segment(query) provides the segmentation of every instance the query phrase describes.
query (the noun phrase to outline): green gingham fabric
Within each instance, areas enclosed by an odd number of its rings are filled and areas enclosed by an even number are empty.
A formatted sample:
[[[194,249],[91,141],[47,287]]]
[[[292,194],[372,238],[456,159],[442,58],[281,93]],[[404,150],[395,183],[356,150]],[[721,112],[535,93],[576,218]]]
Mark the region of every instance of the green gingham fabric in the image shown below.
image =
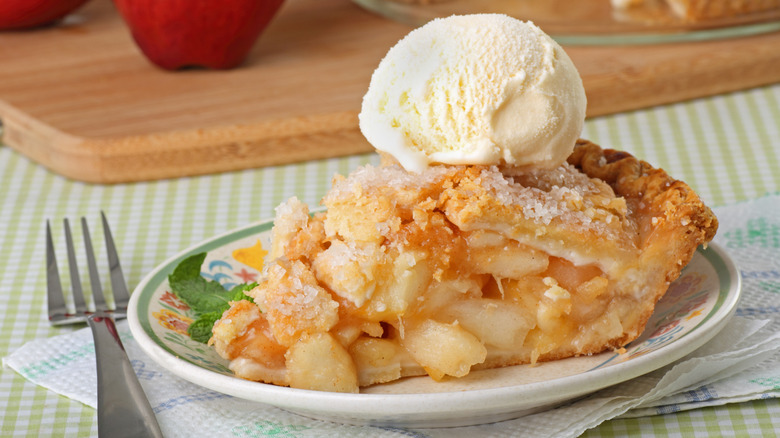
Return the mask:
[[[154,267],[178,251],[214,235],[273,215],[273,208],[292,195],[314,206],[329,187],[333,173],[345,174],[363,163],[378,163],[378,156],[369,154],[260,169],[180,179],[105,186],[70,181],[52,173],[10,149],[0,146],[0,354],[3,358],[29,340],[65,333],[84,326],[51,328],[45,319],[44,223],[51,218],[55,236],[61,236],[60,222],[65,216],[74,220],[85,215],[97,232],[100,210],[109,217],[129,286],[133,287]],[[624,149],[688,182],[710,206],[722,206],[780,191],[780,84],[731,94],[588,120],[582,136],[609,148]],[[633,436],[775,436],[780,430],[780,399],[768,399],[656,416],[611,420],[584,434],[588,437]],[[7,368],[0,371],[0,436],[96,436],[97,422],[94,409],[35,386]],[[258,429],[256,436],[296,436],[293,430]],[[105,260],[104,250],[96,244],[98,262]],[[65,258],[60,238],[57,246],[61,261]]]

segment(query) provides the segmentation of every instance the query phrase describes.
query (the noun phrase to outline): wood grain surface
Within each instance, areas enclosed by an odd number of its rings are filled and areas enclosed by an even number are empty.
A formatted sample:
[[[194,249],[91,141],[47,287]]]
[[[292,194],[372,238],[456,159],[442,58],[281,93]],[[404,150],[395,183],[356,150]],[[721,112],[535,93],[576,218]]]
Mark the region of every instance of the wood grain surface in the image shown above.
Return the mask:
[[[245,65],[231,71],[189,70],[170,72],[153,67],[141,54],[109,0],[94,0],[60,25],[33,31],[0,33],[0,118],[4,126],[3,143],[59,174],[86,182],[107,183],[151,180],[250,168],[371,151],[357,128],[357,112],[374,68],[389,48],[412,28],[368,13],[347,0],[288,0],[268,30],[261,36]],[[588,98],[588,116],[596,116],[757,86],[780,81],[780,33],[729,40],[654,46],[566,47],[582,75]]]

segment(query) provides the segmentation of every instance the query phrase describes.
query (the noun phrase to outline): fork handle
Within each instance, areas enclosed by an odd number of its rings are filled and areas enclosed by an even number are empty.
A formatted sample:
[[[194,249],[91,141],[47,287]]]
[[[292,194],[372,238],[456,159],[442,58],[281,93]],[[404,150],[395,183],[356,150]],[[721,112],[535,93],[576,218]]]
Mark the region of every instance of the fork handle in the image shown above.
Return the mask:
[[[163,437],[152,408],[137,378],[119,337],[112,317],[93,314],[88,317],[88,323],[92,330],[95,345],[98,385],[98,433],[101,438],[110,437]]]

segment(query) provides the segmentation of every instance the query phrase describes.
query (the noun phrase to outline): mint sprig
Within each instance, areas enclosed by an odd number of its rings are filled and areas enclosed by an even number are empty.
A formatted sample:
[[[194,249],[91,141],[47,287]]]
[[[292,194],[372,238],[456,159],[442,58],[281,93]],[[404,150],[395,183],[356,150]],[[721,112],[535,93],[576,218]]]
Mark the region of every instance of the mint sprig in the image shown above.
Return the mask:
[[[251,297],[247,296],[245,292],[255,287],[257,283],[240,284],[228,290],[223,287],[218,281],[208,280],[201,276],[201,267],[206,257],[206,252],[193,255],[181,261],[169,276],[169,284],[173,293],[183,302],[189,306],[196,314],[196,320],[188,327],[188,333],[193,340],[206,344],[211,337],[213,325],[230,306],[230,302],[244,299],[252,301]]]

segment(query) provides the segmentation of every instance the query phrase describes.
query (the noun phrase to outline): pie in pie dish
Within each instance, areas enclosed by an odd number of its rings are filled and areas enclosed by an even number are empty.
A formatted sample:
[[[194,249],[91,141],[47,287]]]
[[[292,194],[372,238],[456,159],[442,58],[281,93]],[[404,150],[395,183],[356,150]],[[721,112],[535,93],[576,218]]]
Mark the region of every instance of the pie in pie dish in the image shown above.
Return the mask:
[[[361,167],[347,177],[336,177],[323,202],[327,210],[310,216],[308,207],[294,198],[277,207],[270,258],[259,286],[248,293],[254,301],[235,301],[214,326],[211,342],[238,377],[279,385],[325,391],[358,392],[360,387],[426,374],[436,380],[464,376],[472,370],[539,362],[618,349],[639,336],[655,305],[699,247],[714,238],[718,220],[688,185],[622,151],[606,150],[580,139],[567,162],[551,170],[506,166],[434,165],[419,173],[408,172],[385,156],[382,165]]]
[[[663,1],[655,0],[611,0],[614,7],[618,9],[642,8],[653,9],[659,9],[663,3],[674,16],[692,22],[713,19],[736,17],[742,15],[767,11],[780,8],[780,1],[776,0],[667,0]]]

